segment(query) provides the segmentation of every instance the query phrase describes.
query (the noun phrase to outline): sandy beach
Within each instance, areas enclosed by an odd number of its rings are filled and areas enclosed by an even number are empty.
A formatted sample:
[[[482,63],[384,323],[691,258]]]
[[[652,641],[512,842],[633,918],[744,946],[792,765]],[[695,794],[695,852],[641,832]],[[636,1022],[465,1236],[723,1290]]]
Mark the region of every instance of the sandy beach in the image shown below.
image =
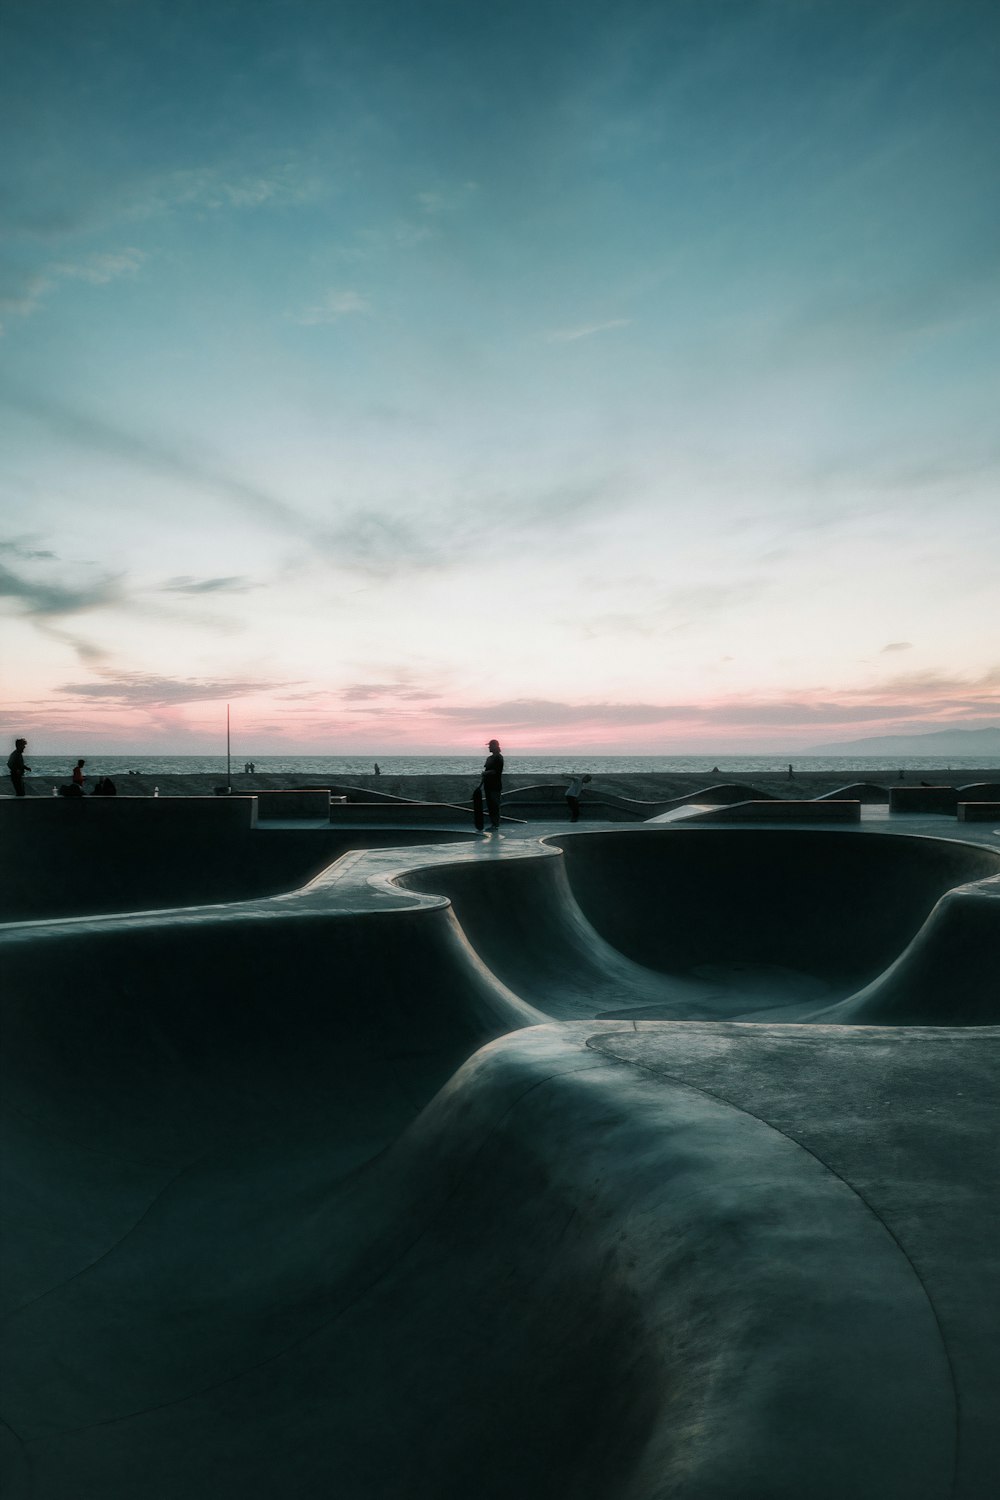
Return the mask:
[[[716,777],[683,772],[595,774],[586,792],[591,798],[603,792],[642,802],[660,802],[687,795],[717,784],[738,782],[768,795],[794,800],[815,798],[859,781],[879,786],[932,784],[959,787],[1000,781],[1000,769],[994,767],[977,770],[922,767],[919,771],[904,771],[903,779],[873,772],[797,772],[790,778],[786,772],[740,774],[730,769]],[[412,800],[467,805],[476,781],[475,774],[458,775],[394,776],[355,775],[342,781],[323,775],[265,774],[245,775],[241,772],[232,776],[232,794],[252,795],[256,792],[311,787],[343,792],[353,789]],[[116,777],[118,796],[150,797],[156,789],[161,797],[212,797],[217,787],[226,785],[225,775],[186,774],[150,776],[134,774]],[[505,794],[524,787],[544,785],[565,786],[565,776],[504,772]],[[52,797],[53,788],[65,784],[69,776],[30,775],[25,779],[28,797]],[[86,783],[88,794],[97,780],[97,774]]]

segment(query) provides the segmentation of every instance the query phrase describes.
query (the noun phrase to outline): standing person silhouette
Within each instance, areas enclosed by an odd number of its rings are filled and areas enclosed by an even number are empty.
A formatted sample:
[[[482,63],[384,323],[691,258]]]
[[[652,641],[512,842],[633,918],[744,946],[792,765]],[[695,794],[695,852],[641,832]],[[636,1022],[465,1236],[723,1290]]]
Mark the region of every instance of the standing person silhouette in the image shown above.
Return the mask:
[[[574,823],[578,821],[580,816],[580,798],[582,794],[584,784],[589,783],[591,779],[590,774],[571,773],[571,778],[565,792],[565,799],[570,813],[570,821]]]
[[[84,759],[80,758],[77,762],[72,772],[72,785],[78,789],[80,795],[83,795],[85,777],[83,769],[86,763]]]
[[[499,832],[500,820],[500,802],[502,787],[502,776],[504,761],[499,742],[492,738],[488,743],[489,755],[484,764],[482,780],[483,794],[491,827],[491,832],[495,833]]]
[[[17,738],[15,742],[15,750],[8,756],[7,763],[9,775],[14,788],[15,797],[22,797],[26,795],[24,783],[24,773],[32,769],[24,763],[24,751],[27,745],[26,738]]]

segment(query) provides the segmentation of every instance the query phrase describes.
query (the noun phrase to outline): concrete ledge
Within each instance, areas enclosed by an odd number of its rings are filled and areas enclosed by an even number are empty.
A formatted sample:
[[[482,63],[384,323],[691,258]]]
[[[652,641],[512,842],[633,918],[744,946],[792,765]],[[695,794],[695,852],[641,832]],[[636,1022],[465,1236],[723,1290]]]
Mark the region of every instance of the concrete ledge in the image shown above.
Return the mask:
[[[923,814],[931,813],[955,815],[959,795],[953,786],[890,787],[890,814],[918,813]]]
[[[287,790],[261,791],[256,793],[259,818],[280,820],[301,818],[324,819],[328,818],[331,799],[329,789],[321,788],[315,789],[300,788]]]
[[[968,822],[984,822],[1000,820],[1000,801],[993,802],[959,802],[957,806],[957,816],[959,821]]]
[[[25,837],[44,840],[55,837],[68,828],[88,827],[100,832],[127,828],[131,836],[148,830],[152,836],[159,829],[188,829],[202,833],[207,830],[220,834],[249,830],[256,825],[259,805],[255,796],[235,795],[222,798],[206,797],[87,797],[6,799],[0,802],[0,839]]]
[[[831,801],[806,801],[772,800],[746,802],[693,815],[684,822],[731,823],[735,822],[858,823],[861,818],[861,802],[853,800]]]

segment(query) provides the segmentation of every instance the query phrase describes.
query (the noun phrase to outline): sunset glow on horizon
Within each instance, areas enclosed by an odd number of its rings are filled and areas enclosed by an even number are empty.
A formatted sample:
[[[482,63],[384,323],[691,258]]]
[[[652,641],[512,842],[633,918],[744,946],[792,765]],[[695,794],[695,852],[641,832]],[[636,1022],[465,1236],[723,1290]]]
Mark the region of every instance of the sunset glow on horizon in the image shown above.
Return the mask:
[[[13,0],[5,25],[3,241],[0,299],[2,733],[26,735],[36,752],[204,753],[218,749],[227,711],[254,754],[474,754],[492,733],[513,753],[716,754],[796,750],[865,736],[1000,724],[999,204],[995,189],[1000,11],[993,3],[625,0],[620,4],[332,3]]]

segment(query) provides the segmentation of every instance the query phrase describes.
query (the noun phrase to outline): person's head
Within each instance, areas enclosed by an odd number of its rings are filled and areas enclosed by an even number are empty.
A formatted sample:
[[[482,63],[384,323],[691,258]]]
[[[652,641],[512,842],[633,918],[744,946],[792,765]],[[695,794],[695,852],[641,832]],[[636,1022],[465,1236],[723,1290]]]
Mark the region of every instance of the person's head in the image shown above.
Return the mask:
[[[84,759],[80,758],[77,762],[77,767],[83,767],[86,763]]]
[[[492,752],[500,752],[500,745],[497,739],[491,739],[488,743],[488,749]]]
[[[27,740],[23,738],[16,738],[15,745],[16,750],[23,751],[27,745]]]
[[[589,773],[582,776],[582,781],[585,783],[589,783],[592,778]]]

